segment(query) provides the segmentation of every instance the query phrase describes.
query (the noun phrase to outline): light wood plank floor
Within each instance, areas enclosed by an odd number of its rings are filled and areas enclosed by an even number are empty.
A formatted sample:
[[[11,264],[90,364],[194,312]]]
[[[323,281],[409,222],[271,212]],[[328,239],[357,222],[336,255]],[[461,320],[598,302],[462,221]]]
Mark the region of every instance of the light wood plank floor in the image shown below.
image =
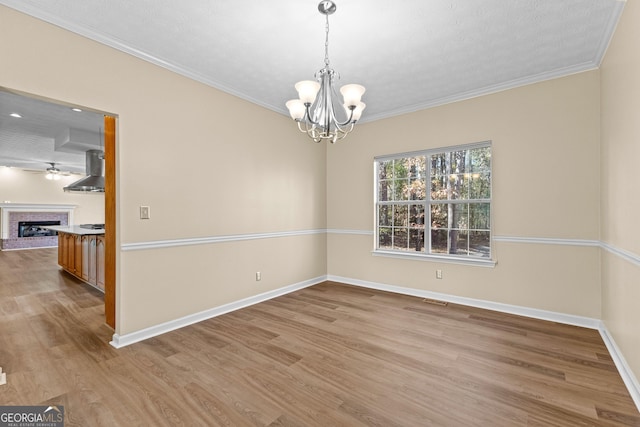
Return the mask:
[[[455,305],[439,306],[426,303],[421,299],[327,282],[117,350],[108,345],[112,331],[104,325],[102,299],[99,293],[57,269],[55,249],[0,252],[0,365],[7,374],[8,384],[0,387],[0,405],[65,405],[66,426],[562,426],[640,426],[640,417],[597,331]]]

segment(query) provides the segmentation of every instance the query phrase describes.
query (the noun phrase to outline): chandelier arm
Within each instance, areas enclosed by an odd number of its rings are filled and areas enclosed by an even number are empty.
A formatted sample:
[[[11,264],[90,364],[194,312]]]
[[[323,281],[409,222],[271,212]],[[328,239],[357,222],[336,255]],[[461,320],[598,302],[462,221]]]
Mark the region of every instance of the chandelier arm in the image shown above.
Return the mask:
[[[349,121],[342,123],[340,123],[334,120],[333,124],[337,131],[347,134],[348,133],[353,129],[355,122],[356,121]],[[344,126],[348,126],[348,130],[345,130]]]
[[[339,126],[344,126],[350,124],[352,125],[356,123],[357,119],[352,121],[354,113],[355,108],[353,108],[349,107],[350,112],[349,117],[346,121],[341,123],[336,121],[336,124]]]
[[[302,120],[303,120],[307,123],[311,123],[313,125],[319,125],[320,123],[313,120],[310,109],[312,105],[309,103],[305,103],[305,115]]]
[[[309,122],[306,122],[306,131],[307,135],[313,139],[314,141],[319,142],[323,137],[323,135],[318,126],[314,124],[310,124]]]
[[[307,130],[303,129],[302,125],[302,121],[300,120],[296,120],[297,125],[300,132],[305,133],[307,133]]]

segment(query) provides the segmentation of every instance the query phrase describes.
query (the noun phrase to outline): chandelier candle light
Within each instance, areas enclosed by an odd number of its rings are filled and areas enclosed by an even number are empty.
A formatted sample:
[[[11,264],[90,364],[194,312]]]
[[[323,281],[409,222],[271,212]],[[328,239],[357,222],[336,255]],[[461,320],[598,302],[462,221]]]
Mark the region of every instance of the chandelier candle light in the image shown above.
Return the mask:
[[[317,143],[323,140],[328,140],[332,143],[342,139],[351,132],[366,106],[360,99],[366,90],[363,86],[356,84],[348,84],[341,87],[340,92],[343,97],[344,114],[338,107],[339,115],[343,121],[337,116],[334,101],[338,99],[334,84],[339,79],[339,75],[329,65],[328,49],[329,39],[329,15],[336,11],[336,4],[331,1],[321,1],[318,6],[318,11],[326,16],[326,27],[324,67],[315,74],[316,81],[309,80],[301,81],[295,84],[299,99],[289,100],[286,105],[292,118],[297,122],[299,130],[305,133]]]

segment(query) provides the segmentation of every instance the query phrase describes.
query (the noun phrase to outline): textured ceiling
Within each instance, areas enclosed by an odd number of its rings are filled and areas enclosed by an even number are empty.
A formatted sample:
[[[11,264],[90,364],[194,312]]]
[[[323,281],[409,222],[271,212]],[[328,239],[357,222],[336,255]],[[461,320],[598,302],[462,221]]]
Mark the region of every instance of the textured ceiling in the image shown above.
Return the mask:
[[[368,88],[363,99],[367,106],[361,121],[370,121],[543,80],[597,68],[601,61],[625,2],[614,0],[413,0],[394,2],[375,0],[336,0],[337,12],[330,16],[329,53],[332,67],[342,75],[342,83],[359,83]],[[325,18],[317,10],[318,0],[236,0],[232,1],[210,0],[0,0],[5,5],[134,55],[286,115],[285,101],[297,96],[292,84],[300,80],[309,79],[323,66]]]

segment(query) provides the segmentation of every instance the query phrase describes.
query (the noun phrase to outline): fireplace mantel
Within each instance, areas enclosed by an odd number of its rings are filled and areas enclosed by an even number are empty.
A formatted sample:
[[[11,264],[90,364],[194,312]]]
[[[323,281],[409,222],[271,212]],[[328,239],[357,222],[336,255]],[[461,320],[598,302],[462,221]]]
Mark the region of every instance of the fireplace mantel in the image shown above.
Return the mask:
[[[26,212],[30,213],[39,212],[66,213],[68,216],[68,223],[73,225],[73,213],[77,205],[61,204],[40,204],[18,203],[0,203],[0,239],[9,239],[9,214],[15,212]]]

